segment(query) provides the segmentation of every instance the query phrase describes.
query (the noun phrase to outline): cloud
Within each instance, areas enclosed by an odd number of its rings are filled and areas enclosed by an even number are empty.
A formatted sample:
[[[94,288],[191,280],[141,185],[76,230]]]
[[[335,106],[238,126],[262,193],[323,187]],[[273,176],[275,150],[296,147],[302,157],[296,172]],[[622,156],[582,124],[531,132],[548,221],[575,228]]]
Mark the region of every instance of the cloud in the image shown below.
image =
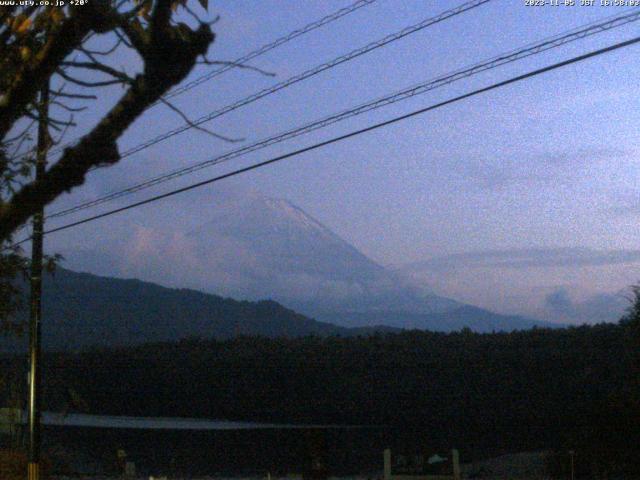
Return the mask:
[[[640,250],[623,249],[617,250],[599,250],[565,247],[567,248],[541,248],[490,250],[464,253],[435,258],[404,267],[410,271],[415,271],[423,269],[445,270],[462,266],[466,268],[509,268],[513,269],[599,266],[635,263],[640,262]]]
[[[573,302],[569,295],[567,290],[563,287],[559,287],[545,297],[544,308],[551,314],[557,317],[582,323],[616,322],[621,318],[630,303],[622,292],[617,294],[603,293],[598,293],[590,296],[581,302]]]
[[[614,206],[609,207],[608,211],[612,214],[617,217],[636,216],[640,215],[640,191],[631,191],[618,195],[619,199]]]
[[[453,167],[453,171],[458,178],[464,179],[465,184],[472,183],[481,190],[492,190],[525,184],[552,185],[581,177],[596,165],[606,163],[610,168],[612,160],[625,160],[631,153],[625,150],[610,148],[589,148],[569,153],[560,151],[533,155],[528,158],[519,156],[497,156],[492,159],[477,159],[464,162],[457,162]]]
[[[575,313],[574,305],[566,289],[561,287],[556,289],[555,291],[545,296],[544,306],[555,314],[572,317]]]

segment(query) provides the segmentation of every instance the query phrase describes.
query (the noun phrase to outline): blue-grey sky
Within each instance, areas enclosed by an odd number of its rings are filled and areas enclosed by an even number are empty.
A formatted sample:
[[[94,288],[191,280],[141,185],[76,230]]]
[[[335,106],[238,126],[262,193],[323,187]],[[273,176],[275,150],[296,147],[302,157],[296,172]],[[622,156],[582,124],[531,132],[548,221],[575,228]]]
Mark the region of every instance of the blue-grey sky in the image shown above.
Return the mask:
[[[411,119],[202,189],[51,236],[46,245],[53,251],[81,246],[99,251],[127,238],[139,227],[167,236],[205,222],[212,209],[227,195],[250,192],[289,199],[382,265],[403,265],[461,253],[521,249],[581,248],[599,252],[640,248],[640,175],[638,151],[640,116],[640,47],[635,46],[512,85]],[[528,7],[523,0],[497,0],[403,39],[231,113],[206,125],[221,134],[255,140],[578,26],[624,11],[624,7]],[[245,70],[233,70],[174,99],[193,119],[281,80],[461,3],[454,1],[379,0],[373,4],[254,60],[252,64],[278,75],[274,79]],[[576,296],[616,291],[640,278],[638,257],[631,255],[620,261],[594,265],[532,265],[518,269],[471,267],[428,276],[434,290],[501,311],[514,311],[528,292],[540,291],[528,313],[553,289],[562,288]],[[175,188],[424,106],[526,71],[637,35],[638,22],[457,83],[337,125],[129,197],[134,200]],[[231,0],[210,2],[211,14],[220,14],[210,58],[224,60],[233,59],[350,3],[344,0]],[[51,212],[174,168],[189,165],[237,147],[192,130],[126,159],[110,169],[93,172],[85,185],[53,204]],[[147,113],[122,137],[122,150],[183,123],[171,110],[159,105]],[[93,110],[79,119],[89,127],[121,91],[107,90]],[[124,54],[117,62],[135,72],[136,60]],[[201,66],[189,78],[203,74],[212,67]]]

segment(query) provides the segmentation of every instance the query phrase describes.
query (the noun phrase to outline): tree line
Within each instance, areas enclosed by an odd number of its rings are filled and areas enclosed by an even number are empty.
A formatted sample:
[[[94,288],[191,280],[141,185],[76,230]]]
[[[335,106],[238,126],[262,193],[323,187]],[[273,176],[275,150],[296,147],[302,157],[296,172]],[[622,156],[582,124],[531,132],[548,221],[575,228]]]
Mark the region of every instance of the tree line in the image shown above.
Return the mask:
[[[46,407],[55,410],[77,406],[95,414],[198,417],[288,423],[385,425],[437,439],[443,445],[458,445],[466,455],[548,449],[563,451],[573,449],[596,464],[604,464],[615,470],[638,469],[639,424],[637,314],[618,324],[604,324],[556,330],[538,329],[508,333],[476,334],[467,329],[452,333],[416,331],[358,337],[322,337],[287,338],[242,337],[221,341],[192,338],[170,343],[155,343],[129,348],[51,354],[45,359]],[[2,363],[16,371],[23,358],[5,357]],[[82,399],[82,404],[74,403],[74,397]]]

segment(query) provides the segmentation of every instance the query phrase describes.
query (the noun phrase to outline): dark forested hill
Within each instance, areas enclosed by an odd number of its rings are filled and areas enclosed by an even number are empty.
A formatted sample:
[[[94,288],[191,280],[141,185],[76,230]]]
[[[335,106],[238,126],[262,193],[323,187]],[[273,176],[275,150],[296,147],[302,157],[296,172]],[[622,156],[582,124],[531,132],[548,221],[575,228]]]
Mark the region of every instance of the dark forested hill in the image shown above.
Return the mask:
[[[43,300],[43,345],[46,350],[80,350],[90,346],[125,346],[149,342],[178,340],[191,337],[225,339],[243,335],[256,335],[270,337],[297,337],[309,335],[339,335],[343,336],[364,335],[374,332],[398,331],[402,328],[411,328],[450,331],[468,327],[475,331],[507,331],[530,328],[545,324],[520,317],[499,315],[479,308],[464,306],[450,312],[425,314],[414,314],[385,312],[354,313],[350,326],[335,325],[331,314],[318,315],[322,322],[296,312],[274,301],[239,301],[188,289],[173,289],[138,280],[103,277],[59,268],[54,276],[45,276]],[[18,340],[0,337],[0,351],[24,351],[26,339]]]
[[[268,300],[256,302],[240,301],[186,289],[172,289],[142,281],[117,279],[73,272],[59,267],[54,277],[45,277],[43,301],[44,320],[43,325],[43,346],[49,350],[76,350],[90,346],[113,346],[130,345],[153,341],[169,341],[192,337],[225,339],[244,334],[259,335],[270,337],[339,334],[345,334],[347,329],[313,320]],[[5,346],[9,346],[9,340],[4,338]]]

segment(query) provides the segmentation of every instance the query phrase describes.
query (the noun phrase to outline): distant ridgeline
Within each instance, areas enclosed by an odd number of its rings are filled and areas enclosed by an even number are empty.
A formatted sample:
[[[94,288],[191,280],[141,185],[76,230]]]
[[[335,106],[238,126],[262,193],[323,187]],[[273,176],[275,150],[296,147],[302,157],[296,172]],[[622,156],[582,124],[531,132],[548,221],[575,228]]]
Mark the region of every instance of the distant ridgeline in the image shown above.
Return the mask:
[[[272,301],[249,302],[235,300],[187,289],[170,289],[152,283],[103,277],[58,268],[54,276],[47,276],[44,283],[42,336],[44,349],[74,351],[91,346],[119,346],[140,344],[146,342],[176,340],[192,337],[224,339],[246,334],[272,337],[281,336],[325,335],[346,333],[347,329],[309,319]],[[17,340],[0,337],[0,345],[4,351],[25,351],[26,339]]]
[[[317,313],[324,321],[318,321],[296,312],[274,301],[268,300],[255,302],[235,300],[188,289],[171,289],[147,282],[104,277],[58,268],[54,277],[46,276],[44,283],[42,336],[44,349],[51,351],[76,351],[92,346],[111,347],[133,345],[157,341],[171,341],[194,337],[205,339],[226,339],[244,335],[256,335],[270,337],[300,337],[310,335],[326,336],[331,335],[349,336],[398,331],[402,325],[418,328],[445,331],[457,330],[468,327],[475,331],[504,331],[551,325],[521,317],[500,315],[465,304],[448,312],[420,315],[403,312]],[[11,352],[25,351],[27,338],[17,339],[0,336],[0,351]],[[349,324],[373,325],[369,327],[348,327],[327,323],[334,317]]]

